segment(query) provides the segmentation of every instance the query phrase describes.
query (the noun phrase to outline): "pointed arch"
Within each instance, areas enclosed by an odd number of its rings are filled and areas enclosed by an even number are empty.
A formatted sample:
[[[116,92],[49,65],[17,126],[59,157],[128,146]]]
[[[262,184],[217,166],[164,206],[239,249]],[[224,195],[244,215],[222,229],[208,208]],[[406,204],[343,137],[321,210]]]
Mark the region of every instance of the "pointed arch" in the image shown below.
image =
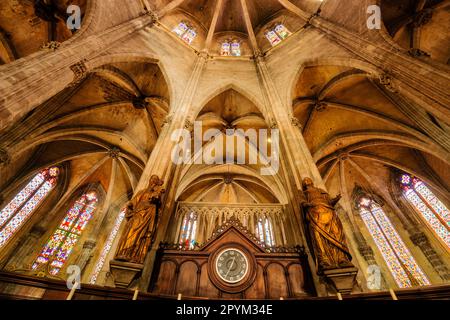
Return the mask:
[[[233,83],[224,84],[212,91],[200,100],[197,104],[193,106],[192,110],[190,111],[190,115],[192,119],[196,119],[200,113],[203,108],[212,100],[223,93],[227,92],[229,90],[233,90],[240,94],[252,102],[264,117],[267,122],[267,116],[264,104],[260,99],[258,99],[256,95],[251,93],[247,90]]]

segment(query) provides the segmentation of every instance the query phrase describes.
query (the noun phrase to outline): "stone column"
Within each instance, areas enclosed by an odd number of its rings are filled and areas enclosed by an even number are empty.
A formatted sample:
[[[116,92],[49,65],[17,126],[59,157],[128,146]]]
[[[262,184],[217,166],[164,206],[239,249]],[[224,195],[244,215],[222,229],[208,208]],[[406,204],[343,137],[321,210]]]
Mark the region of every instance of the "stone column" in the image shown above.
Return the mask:
[[[35,107],[56,94],[72,83],[73,85],[81,81],[86,75],[89,70],[89,60],[103,53],[114,44],[126,38],[131,34],[155,23],[156,19],[154,15],[147,14],[95,34],[63,44],[56,51],[42,51],[25,58],[0,67],[0,130],[24,115]]]
[[[287,185],[287,187],[293,194],[292,208],[295,213],[298,225],[297,229],[301,234],[302,243],[307,243],[303,228],[304,222],[301,217],[300,200],[301,196],[299,190],[302,190],[302,178],[308,177],[312,178],[316,185],[325,189],[324,183],[303,136],[297,127],[297,123],[292,118],[287,111],[291,107],[283,105],[282,101],[277,91],[272,78],[262,55],[258,52],[255,53],[255,61],[261,85],[266,96],[266,103],[273,108],[266,111],[268,115],[273,122],[272,128],[278,128],[280,133],[280,144],[288,171],[294,178],[296,185],[295,191],[291,189],[291,186]],[[349,285],[352,286],[353,280],[356,275],[356,268],[351,268],[352,270],[341,273],[338,272],[329,276],[331,280],[339,286],[346,287],[345,291],[347,292]],[[312,272],[314,283],[319,296],[327,295],[327,290],[323,283],[315,272]],[[307,245],[306,250],[311,270],[315,270],[315,265]]]
[[[94,240],[87,240],[83,243],[83,247],[81,252],[76,260],[75,265],[76,265],[80,268],[82,275],[84,272],[84,270],[88,262],[92,256],[92,252],[96,245],[96,241]]]
[[[418,231],[409,237],[413,243],[420,248],[434,269],[438,274],[442,280],[446,281],[450,281],[450,274],[448,269],[434,249],[431,245],[427,236],[422,232]]]

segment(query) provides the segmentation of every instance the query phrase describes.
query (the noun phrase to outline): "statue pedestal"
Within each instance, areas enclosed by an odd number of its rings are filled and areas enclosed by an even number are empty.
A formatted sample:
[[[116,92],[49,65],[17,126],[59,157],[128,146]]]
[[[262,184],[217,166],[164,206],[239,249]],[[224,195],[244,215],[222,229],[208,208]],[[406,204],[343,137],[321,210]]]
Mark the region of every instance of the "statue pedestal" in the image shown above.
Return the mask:
[[[143,264],[139,264],[114,260],[110,260],[110,270],[113,276],[114,280],[115,286],[119,288],[128,288],[134,279],[136,279],[138,275],[142,272],[144,266]]]
[[[353,288],[358,269],[354,267],[347,267],[343,268],[326,270],[323,273],[326,279],[331,283],[332,283],[337,291],[342,294],[350,294]]]

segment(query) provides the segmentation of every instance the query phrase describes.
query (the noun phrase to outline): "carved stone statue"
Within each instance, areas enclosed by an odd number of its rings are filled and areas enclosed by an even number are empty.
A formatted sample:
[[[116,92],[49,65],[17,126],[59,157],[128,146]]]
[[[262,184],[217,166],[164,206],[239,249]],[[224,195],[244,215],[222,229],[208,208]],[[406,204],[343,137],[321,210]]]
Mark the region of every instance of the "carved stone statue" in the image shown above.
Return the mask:
[[[158,211],[160,204],[161,196],[166,191],[162,187],[164,181],[154,174],[150,179],[148,188],[137,193],[127,205],[126,217],[127,221],[125,229],[119,243],[115,259],[121,261],[143,264],[147,252],[153,240],[158,218]]]
[[[319,274],[326,270],[335,269],[353,266],[351,262],[352,257],[346,244],[345,236],[341,222],[334,208],[341,197],[340,195],[330,200],[329,194],[325,191],[314,186],[313,181],[309,178],[303,179],[303,189],[306,199],[302,204],[306,212],[306,218],[316,261],[317,270]]]

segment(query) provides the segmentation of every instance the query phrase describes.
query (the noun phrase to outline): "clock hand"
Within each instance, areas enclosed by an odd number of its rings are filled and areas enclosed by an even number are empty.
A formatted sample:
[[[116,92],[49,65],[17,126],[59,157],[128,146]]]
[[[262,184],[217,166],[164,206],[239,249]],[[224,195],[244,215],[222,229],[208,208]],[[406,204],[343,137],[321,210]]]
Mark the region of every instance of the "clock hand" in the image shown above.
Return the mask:
[[[232,267],[236,257],[233,257],[232,261],[228,270],[225,276],[225,279],[228,275],[228,274],[230,271]]]

